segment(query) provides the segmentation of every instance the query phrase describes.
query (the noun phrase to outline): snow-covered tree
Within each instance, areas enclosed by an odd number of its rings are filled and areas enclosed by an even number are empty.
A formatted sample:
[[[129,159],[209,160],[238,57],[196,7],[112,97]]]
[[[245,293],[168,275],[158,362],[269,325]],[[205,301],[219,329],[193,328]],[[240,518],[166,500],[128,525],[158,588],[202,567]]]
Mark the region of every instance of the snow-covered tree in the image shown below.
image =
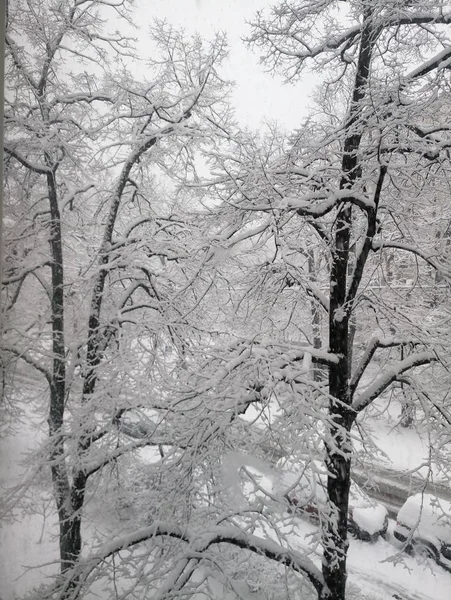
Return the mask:
[[[65,572],[77,562],[82,548],[81,526],[90,479],[133,446],[118,442],[120,417],[149,394],[159,397],[160,379],[184,358],[196,332],[193,324],[209,282],[196,276],[196,259],[201,253],[202,243],[196,240],[196,223],[188,216],[191,199],[185,194],[183,211],[171,175],[190,172],[195,152],[223,127],[229,117],[223,101],[228,88],[215,72],[225,54],[225,41],[220,35],[210,44],[197,38],[187,39],[162,23],[155,23],[150,40],[152,50],[144,69],[147,75],[136,80],[130,72],[137,67],[131,39],[122,32],[131,27],[129,3],[86,0],[17,1],[9,5],[6,38],[5,162],[6,198],[2,361],[6,371],[18,361],[31,367],[45,379],[48,392],[48,441],[39,456],[50,468],[59,523],[61,571]],[[108,32],[105,23],[118,18],[121,31]]]
[[[247,343],[251,359],[260,366],[254,371],[258,389],[266,388],[286,413],[278,421],[288,453],[307,447],[325,462],[328,475],[329,514],[322,524],[323,574],[308,574],[316,580],[320,598],[345,598],[349,490],[354,439],[361,434],[365,416],[374,401],[399,384],[410,387],[431,430],[438,421],[445,430],[450,424],[443,379],[449,354],[446,302],[434,308],[436,272],[448,280],[451,274],[448,254],[441,248],[449,217],[448,185],[450,136],[446,116],[449,99],[449,69],[451,54],[448,38],[451,15],[441,2],[321,2],[285,2],[257,18],[248,42],[262,50],[262,64],[284,74],[288,81],[298,81],[308,64],[323,75],[315,116],[288,141],[281,142],[271,133],[260,141],[233,140],[227,154],[219,152],[212,159],[223,173],[211,184],[223,201],[218,211],[225,225],[218,237],[224,251],[243,247],[255,259],[248,272],[257,274],[242,294],[239,308],[246,304],[246,316],[266,308]],[[320,354],[312,327],[305,322],[306,309],[312,298],[328,322]],[[305,357],[309,354],[314,362],[322,361],[328,365],[328,389],[306,382]],[[442,381],[442,391],[434,399],[427,393],[425,368],[434,364],[434,378]],[[325,258],[322,268],[312,272],[308,251],[315,236]],[[299,461],[299,473],[305,468],[306,458]],[[293,437],[287,435],[289,423]]]
[[[151,55],[145,83],[131,76],[132,49],[124,35],[104,33],[102,19],[110,9],[129,21],[126,2],[18,2],[9,15],[7,42],[9,81],[6,103],[7,192],[4,363],[7,369],[19,361],[35,368],[48,384],[49,436],[37,459],[51,469],[60,532],[61,576],[38,597],[76,598],[103,585],[118,597],[169,599],[180,595],[215,598],[345,598],[351,466],[371,440],[365,436],[365,418],[375,401],[398,384],[411,389],[444,455],[450,420],[444,393],[430,394],[425,386],[430,369],[438,381],[449,352],[446,308],[437,294],[437,282],[449,280],[451,269],[446,254],[450,215],[442,208],[448,187],[450,135],[444,115],[450,94],[447,77],[451,56],[447,35],[451,15],[440,2],[288,1],[257,17],[249,41],[263,50],[262,62],[295,82],[309,63],[324,76],[315,113],[300,130],[287,137],[273,129],[261,135],[238,131],[223,100],[228,87],[215,72],[225,52],[222,37],[209,46],[197,39],[190,41],[160,23],[152,34],[160,53]],[[281,455],[298,478],[317,472],[326,478],[326,503],[317,503],[319,535],[312,534],[310,547],[298,547],[290,534],[297,528],[288,491],[279,489]],[[81,527],[90,500],[110,512],[109,523],[95,522],[99,543],[89,540],[83,555]]]

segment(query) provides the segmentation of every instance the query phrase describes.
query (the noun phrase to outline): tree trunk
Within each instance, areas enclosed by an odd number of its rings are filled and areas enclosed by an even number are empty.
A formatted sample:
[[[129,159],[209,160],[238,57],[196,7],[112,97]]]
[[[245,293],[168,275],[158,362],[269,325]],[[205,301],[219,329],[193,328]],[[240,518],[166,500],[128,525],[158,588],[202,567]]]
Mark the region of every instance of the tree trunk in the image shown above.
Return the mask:
[[[349,432],[351,421],[342,410],[337,410],[335,416],[337,427],[331,427],[331,434],[335,436],[336,444],[326,444],[327,458],[326,463],[329,473],[327,487],[331,510],[323,535],[325,543],[323,566],[323,574],[326,585],[321,594],[320,600],[345,600],[347,573],[346,567],[348,544],[347,536],[348,520],[348,507],[350,483],[351,461],[351,448]],[[338,447],[349,449],[341,455],[336,451]]]
[[[81,520],[80,507],[74,506],[73,499],[73,492],[71,488],[65,463],[65,453],[63,427],[64,423],[65,399],[66,391],[65,386],[66,366],[64,330],[64,277],[61,220],[58,201],[55,172],[47,174],[47,187],[49,199],[51,218],[50,236],[49,240],[52,258],[52,339],[53,361],[52,380],[50,392],[49,429],[49,434],[51,445],[50,457],[52,478],[55,498],[59,519],[60,534],[59,539],[61,566],[62,573],[73,566],[81,553]],[[47,159],[50,166],[51,161]]]
[[[347,202],[339,209],[336,221],[330,280],[329,339],[329,351],[339,356],[338,363],[329,366],[329,392],[331,397],[329,405],[330,424],[326,444],[326,463],[329,473],[327,481],[329,504],[329,517],[323,532],[324,557],[323,570],[325,587],[319,600],[345,600],[346,582],[347,577],[346,564],[348,545],[347,532],[352,446],[350,432],[354,419],[350,406],[349,374],[351,367],[353,337],[350,330],[352,299],[347,302],[351,231],[352,227],[352,204]],[[349,115],[346,124],[347,134],[343,148],[341,190],[351,189],[362,176],[358,155],[362,135],[359,120],[361,116],[361,104],[366,94],[373,46],[376,38],[371,25],[372,9],[366,8],[364,14],[360,47],[355,80]]]
[[[349,251],[351,212],[346,206],[338,216],[331,276],[330,312],[329,317],[329,351],[339,356],[339,362],[329,367],[329,391],[331,398],[329,405],[329,414],[331,422],[326,443],[326,465],[329,473],[327,481],[328,496],[330,504],[330,512],[323,534],[324,554],[323,571],[326,587],[322,599],[345,600],[346,574],[348,501],[350,482],[351,446],[349,437],[350,421],[347,413],[349,404],[348,369],[349,341],[349,317],[344,307],[346,299],[347,264]]]
[[[61,572],[63,573],[75,565],[81,553],[82,540],[81,535],[81,519],[80,515],[73,515],[65,520],[60,520],[60,542]]]

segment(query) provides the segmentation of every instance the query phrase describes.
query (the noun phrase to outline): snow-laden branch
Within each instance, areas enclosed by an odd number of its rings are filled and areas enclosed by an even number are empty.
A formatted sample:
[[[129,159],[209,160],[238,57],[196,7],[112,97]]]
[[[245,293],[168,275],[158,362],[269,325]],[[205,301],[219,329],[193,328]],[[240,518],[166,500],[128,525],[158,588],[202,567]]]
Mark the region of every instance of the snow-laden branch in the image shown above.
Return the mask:
[[[221,244],[222,248],[226,249],[230,248],[239,243],[250,238],[261,234],[272,225],[272,219],[267,219],[262,223],[254,228],[242,231],[236,235],[237,229],[235,226],[230,228],[223,233],[213,236],[211,240],[213,242],[229,242],[225,246]],[[235,235],[235,237],[231,236]]]
[[[97,552],[92,554],[79,562],[67,575],[62,591],[68,600],[76,599],[92,571],[103,564],[106,560],[124,550],[129,549],[144,542],[154,540],[159,537],[168,537],[177,539],[186,543],[185,557],[190,556],[196,556],[207,551],[211,546],[219,544],[229,544],[252,552],[286,566],[307,578],[318,592],[323,589],[324,583],[322,573],[312,560],[293,550],[286,549],[275,541],[244,532],[235,527],[214,526],[198,533],[163,522],[156,522],[150,526],[142,528],[114,539],[106,544]]]
[[[384,182],[387,172],[387,166],[381,165],[379,169],[379,173],[373,200],[375,208],[367,211],[367,227],[364,240],[357,254],[355,265],[352,275],[351,280],[346,298],[346,303],[350,308],[353,304],[362,280],[366,264],[372,245],[373,239],[377,232],[377,209],[378,209]]]
[[[19,274],[4,278],[2,281],[2,285],[7,286],[24,280],[28,275],[33,273],[37,270],[47,266],[51,266],[51,261],[42,261],[44,262],[34,265],[30,266],[21,271]]]
[[[277,50],[283,54],[301,59],[314,58],[326,52],[335,51],[345,45],[348,46],[357,38],[361,30],[361,25],[357,24],[349,28],[339,35],[332,37],[328,37],[326,41],[310,48],[307,47],[306,44],[302,44],[305,49],[301,51],[293,51],[290,53],[286,47],[282,50],[279,46]],[[299,42],[300,40],[295,35],[291,35],[292,38]],[[265,31],[269,39],[270,32]]]
[[[88,321],[89,335],[87,349],[88,370],[83,389],[83,398],[89,397],[94,391],[97,380],[95,374],[95,369],[100,360],[97,350],[97,343],[96,338],[99,327],[104,288],[108,270],[108,264],[110,260],[112,240],[117,218],[125,189],[128,182],[133,168],[143,155],[151,149],[162,139],[177,133],[178,127],[191,117],[191,110],[198,101],[198,94],[189,106],[171,125],[160,128],[147,135],[143,135],[143,139],[135,147],[125,161],[116,182],[105,224],[99,255],[98,268],[98,274],[93,289],[91,300],[90,313]]]
[[[382,250],[386,248],[391,248],[401,250],[412,253],[422,259],[436,270],[446,277],[451,278],[451,268],[447,268],[445,265],[441,264],[432,257],[428,255],[415,246],[401,242],[386,241],[374,242],[373,240],[372,249],[374,251]]]
[[[310,59],[316,59],[322,55],[331,54],[345,62],[349,61],[345,56],[347,52],[358,45],[361,39],[362,29],[361,23],[357,23],[335,35],[331,35],[329,31],[325,37],[318,42],[304,25],[314,17],[315,21],[324,8],[314,9],[297,7],[280,13],[274,21],[266,21],[260,17],[253,25],[254,31],[247,41],[261,46],[268,45],[268,51],[267,58],[273,58],[275,65],[279,62],[276,57],[295,62],[299,65]],[[405,25],[415,25],[419,26],[447,24],[451,23],[451,13],[445,13],[441,10],[436,12],[432,11],[414,11],[409,7],[404,10],[400,8],[395,11],[374,11],[371,21],[372,30],[380,34],[385,31]],[[427,72],[439,65],[433,65]]]
[[[4,151],[9,155],[14,158],[25,167],[30,170],[42,175],[46,175],[51,174],[51,169],[49,168],[32,162],[23,156],[13,148],[6,144],[4,146]]]
[[[222,417],[218,419],[218,412],[214,411],[213,419],[210,411],[206,409],[204,417],[199,423],[194,435],[190,432],[186,435],[181,435],[177,430],[163,422],[157,422],[148,417],[139,423],[129,424],[121,418],[127,411],[121,410],[114,416],[113,421],[118,427],[119,432],[135,440],[130,444],[121,445],[104,456],[100,456],[85,467],[85,476],[89,477],[107,464],[123,455],[139,448],[163,445],[196,452],[208,446],[209,442],[226,429],[240,415],[244,414],[250,406],[263,401],[267,395],[268,391],[264,384],[242,388],[240,393],[235,393],[228,404],[222,403]],[[250,361],[260,360],[267,366],[266,377],[278,377],[290,381],[309,370],[310,362],[325,364],[338,363],[338,357],[325,351],[308,346],[302,347],[285,344],[258,344],[254,341],[247,341],[236,347],[237,353],[215,369],[214,374],[194,390],[190,388],[185,397],[182,394],[178,401],[180,418],[184,417],[183,403],[200,397],[204,394],[217,393],[223,382],[229,378],[232,373]],[[110,432],[106,429],[99,432],[92,437],[93,442],[101,439]],[[299,371],[295,372],[291,369],[292,365],[303,361]]]
[[[32,76],[29,71],[27,66],[23,63],[19,55],[18,49],[14,41],[6,31],[5,36],[5,41],[6,45],[10,52],[14,63],[18,72],[22,73],[30,87],[36,89],[38,84],[36,80]]]
[[[84,193],[91,189],[95,187],[94,183],[91,182],[86,185],[77,188],[73,187],[69,189],[60,202],[60,210],[63,210],[68,204],[71,208],[77,194],[78,195]]]
[[[85,467],[84,473],[87,478],[95,473],[108,464],[122,456],[138,449],[151,446],[169,446],[184,450],[198,451],[206,447],[209,441],[228,426],[240,415],[244,414],[251,405],[262,401],[262,391],[254,389],[244,390],[240,397],[234,397],[232,403],[228,406],[224,406],[222,412],[224,419],[218,419],[218,412],[215,411],[213,419],[209,410],[205,411],[203,423],[208,424],[203,429],[199,423],[195,437],[190,432],[182,437],[177,430],[162,420],[158,422],[148,417],[136,423],[128,423],[122,418],[128,411],[121,408],[114,416],[112,421],[117,427],[119,432],[134,440],[133,443],[117,446],[105,456],[98,456]],[[99,441],[111,432],[109,426],[92,435],[92,443]],[[181,418],[185,415],[182,407],[179,413]],[[190,399],[198,395],[190,395]],[[180,403],[184,402],[182,397]]]
[[[433,400],[432,396],[426,392],[423,388],[419,386],[417,381],[413,378],[408,376],[401,376],[397,380],[408,385],[421,397],[424,397],[439,413],[449,426],[451,426],[451,413],[444,408],[447,407],[447,402],[445,405],[445,402],[450,392],[447,392],[442,400],[442,407],[437,402]]]
[[[370,341],[363,355],[360,360],[359,364],[351,378],[350,385],[350,393],[352,398],[365,371],[372,359],[377,349],[381,348],[400,347],[410,345],[414,345],[418,343],[418,340],[402,338],[397,338],[393,337],[389,338],[381,338],[377,336],[373,336]]]
[[[427,74],[436,69],[439,70],[447,68],[451,65],[451,46],[447,46],[440,52],[433,57],[414,69],[410,73],[406,75],[404,79],[407,81],[413,81]]]
[[[258,342],[254,340],[247,340],[241,344],[240,351],[237,355],[230,359],[220,368],[218,368],[214,376],[207,381],[202,387],[197,390],[198,393],[213,389],[234,370],[247,361],[258,359],[264,362],[270,366],[271,371],[284,368],[295,362],[303,361],[306,354],[310,356],[313,362],[324,364],[338,364],[339,360],[338,356],[332,353],[306,345],[296,345]]]
[[[314,283],[310,281],[303,281],[302,286],[304,287],[308,294],[315,298],[326,312],[328,313],[330,304],[329,303],[329,298],[321,290],[318,286]]]
[[[408,9],[403,12],[397,12],[389,19],[385,19],[380,24],[389,27],[401,25],[407,25],[450,24],[451,22],[451,12],[444,13],[442,11],[435,13],[431,11],[420,12],[420,11],[411,13]]]
[[[316,218],[324,216],[333,210],[334,207],[343,202],[348,202],[358,207],[365,212],[375,208],[374,203],[371,199],[362,194],[355,193],[349,190],[337,190],[326,196],[321,192],[312,192],[299,198],[291,196],[285,197],[278,202],[273,202],[265,204],[248,204],[236,205],[235,207],[241,210],[264,212],[273,212],[274,210],[295,211],[298,215]],[[233,205],[230,201],[229,204]]]
[[[42,374],[44,375],[49,385],[52,385],[53,378],[51,372],[34,358],[25,352],[13,347],[6,346],[2,346],[2,350],[5,352],[11,353],[33,367]]]
[[[426,351],[421,353],[412,354],[403,360],[395,363],[390,367],[372,384],[365,389],[354,401],[352,406],[355,411],[358,412],[364,409],[374,400],[380,396],[399,376],[413,368],[424,365],[428,365],[437,360],[436,354],[430,351]]]
[[[113,104],[115,101],[114,97],[103,94],[88,94],[84,92],[73,92],[75,93],[55,97],[50,103],[51,107],[60,104],[68,105],[72,104],[85,103],[90,104],[97,101]]]
[[[295,210],[301,216],[321,217],[328,213],[338,204],[342,202],[348,202],[358,207],[365,212],[375,208],[374,201],[362,194],[358,194],[351,191],[343,189],[332,193],[328,197],[318,204],[312,205],[311,201],[321,194],[312,193],[310,198],[297,199],[292,197],[284,199],[281,202],[287,210]]]

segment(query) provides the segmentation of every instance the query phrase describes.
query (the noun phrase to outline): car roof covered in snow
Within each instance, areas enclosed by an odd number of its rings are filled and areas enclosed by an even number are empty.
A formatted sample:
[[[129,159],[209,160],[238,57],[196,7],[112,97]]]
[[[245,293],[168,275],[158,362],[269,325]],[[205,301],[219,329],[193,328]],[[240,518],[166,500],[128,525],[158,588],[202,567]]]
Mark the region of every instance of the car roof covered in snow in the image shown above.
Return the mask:
[[[416,529],[419,535],[423,535],[428,538],[431,533],[441,541],[451,545],[451,503],[432,495],[428,494],[419,493],[409,497],[398,513],[398,522],[412,529]]]

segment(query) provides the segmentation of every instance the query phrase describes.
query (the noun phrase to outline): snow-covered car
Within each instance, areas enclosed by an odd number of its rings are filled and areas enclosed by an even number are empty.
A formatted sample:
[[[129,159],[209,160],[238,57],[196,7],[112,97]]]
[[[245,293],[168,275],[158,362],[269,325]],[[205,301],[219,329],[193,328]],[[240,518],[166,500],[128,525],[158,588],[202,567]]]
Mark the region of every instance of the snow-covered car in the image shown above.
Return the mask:
[[[447,570],[451,571],[451,503],[432,495],[419,493],[408,498],[398,513],[396,525],[394,529],[394,537],[399,541],[406,544],[406,550],[411,553],[432,559]]]
[[[327,479],[325,474],[315,468],[299,473],[299,469],[295,469],[292,464],[281,465],[282,473],[273,487],[273,491],[276,495],[284,497],[288,501],[290,510],[313,520],[317,519],[320,512],[325,512],[327,497]],[[371,499],[356,483],[352,482],[350,487],[348,521],[348,531],[357,538],[365,541],[374,542],[381,536],[385,536],[388,526],[388,511],[383,505]]]

